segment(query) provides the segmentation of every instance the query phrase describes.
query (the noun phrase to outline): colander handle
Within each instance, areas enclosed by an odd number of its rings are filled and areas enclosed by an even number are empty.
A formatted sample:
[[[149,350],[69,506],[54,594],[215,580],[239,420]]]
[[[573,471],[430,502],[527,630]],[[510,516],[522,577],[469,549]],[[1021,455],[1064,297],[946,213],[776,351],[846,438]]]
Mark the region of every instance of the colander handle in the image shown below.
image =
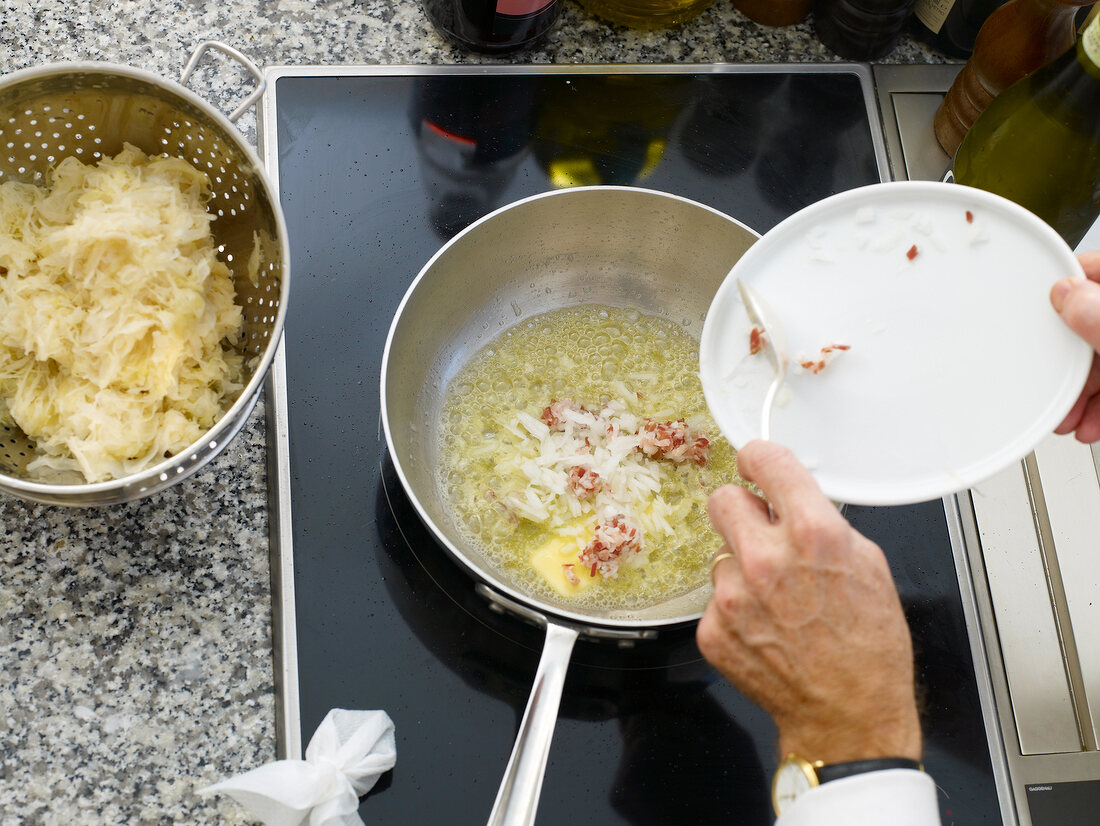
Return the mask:
[[[266,86],[266,80],[262,71],[251,60],[238,50],[226,44],[216,41],[204,41],[198,45],[192,54],[183,71],[180,81],[181,85],[185,85],[195,70],[204,53],[211,48],[222,52],[238,61],[257,79],[257,87],[227,118],[232,122],[236,122],[264,93]]]

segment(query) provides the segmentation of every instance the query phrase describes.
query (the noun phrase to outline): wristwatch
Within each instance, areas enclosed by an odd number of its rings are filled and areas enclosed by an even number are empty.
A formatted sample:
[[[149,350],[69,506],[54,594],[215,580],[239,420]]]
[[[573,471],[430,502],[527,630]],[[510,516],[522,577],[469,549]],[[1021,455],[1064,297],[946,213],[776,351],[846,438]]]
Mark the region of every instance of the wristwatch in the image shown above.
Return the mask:
[[[820,760],[812,762],[790,753],[778,766],[772,783],[772,800],[775,811],[778,816],[804,793],[826,782],[858,774],[889,769],[908,769],[923,770],[922,764],[914,760],[897,757],[880,758],[825,764]]]

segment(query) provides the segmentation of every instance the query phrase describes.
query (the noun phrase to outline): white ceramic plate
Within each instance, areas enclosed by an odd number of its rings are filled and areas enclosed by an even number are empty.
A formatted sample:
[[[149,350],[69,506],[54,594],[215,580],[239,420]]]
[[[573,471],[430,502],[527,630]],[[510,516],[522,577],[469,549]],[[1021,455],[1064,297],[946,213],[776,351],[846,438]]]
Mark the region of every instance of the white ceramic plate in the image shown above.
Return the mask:
[[[1043,221],[1006,199],[962,185],[925,182],[897,182],[860,187],[815,203],[776,226],[748,250],[721,286],[708,313],[701,336],[700,367],[706,401],[724,435],[738,448],[759,435],[762,400],[773,373],[765,353],[749,355],[750,324],[735,282],[738,277],[754,287],[784,329],[792,361],[817,361],[823,345],[847,344],[818,374],[796,368],[780,391],[771,422],[771,439],[787,446],[811,469],[825,494],[836,501],[858,504],[903,504],[934,499],[971,486],[1027,455],[1065,416],[1082,390],[1092,359],[1092,349],[1068,330],[1050,306],[1048,292],[1055,280],[1084,274],[1070,249]]]

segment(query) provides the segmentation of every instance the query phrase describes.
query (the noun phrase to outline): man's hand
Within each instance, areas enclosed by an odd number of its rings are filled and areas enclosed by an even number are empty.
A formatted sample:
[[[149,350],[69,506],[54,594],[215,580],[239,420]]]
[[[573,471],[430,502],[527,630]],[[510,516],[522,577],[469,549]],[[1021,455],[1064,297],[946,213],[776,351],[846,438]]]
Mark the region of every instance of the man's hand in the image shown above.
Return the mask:
[[[1095,349],[1100,352],[1100,251],[1080,254],[1078,258],[1085,272],[1086,280],[1066,279],[1057,282],[1051,289],[1050,298],[1052,305],[1068,326]],[[1065,419],[1054,432],[1059,434],[1076,433],[1077,440],[1088,443],[1100,441],[1100,358],[1094,356],[1092,367],[1081,395]]]
[[[737,454],[741,476],[756,483],[774,507],[775,521],[770,521],[766,503],[742,487],[722,486],[711,495],[708,505],[711,520],[733,558],[719,560],[714,568],[715,594],[698,626],[697,641],[704,656],[737,687],[772,716],[778,726],[780,751],[830,763],[879,757],[921,758],[921,734],[915,699],[911,638],[887,563],[879,547],[853,530],[792,453],[772,442],[753,441]]]

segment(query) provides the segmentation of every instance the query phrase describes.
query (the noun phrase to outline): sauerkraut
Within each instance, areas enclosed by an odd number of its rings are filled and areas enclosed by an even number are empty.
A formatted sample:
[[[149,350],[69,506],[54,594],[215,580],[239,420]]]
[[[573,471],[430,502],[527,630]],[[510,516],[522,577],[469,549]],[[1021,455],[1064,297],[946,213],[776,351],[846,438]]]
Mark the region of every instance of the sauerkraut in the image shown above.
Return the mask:
[[[136,473],[189,446],[217,421],[242,389],[243,359],[233,348],[241,334],[243,319],[228,267],[218,259],[206,203],[210,196],[208,177],[181,158],[149,157],[128,143],[118,155],[90,165],[71,157],[59,162],[43,187],[11,181],[0,184],[0,418],[17,425],[36,445],[38,455],[27,468],[36,479],[47,481],[79,474],[90,483]]]

